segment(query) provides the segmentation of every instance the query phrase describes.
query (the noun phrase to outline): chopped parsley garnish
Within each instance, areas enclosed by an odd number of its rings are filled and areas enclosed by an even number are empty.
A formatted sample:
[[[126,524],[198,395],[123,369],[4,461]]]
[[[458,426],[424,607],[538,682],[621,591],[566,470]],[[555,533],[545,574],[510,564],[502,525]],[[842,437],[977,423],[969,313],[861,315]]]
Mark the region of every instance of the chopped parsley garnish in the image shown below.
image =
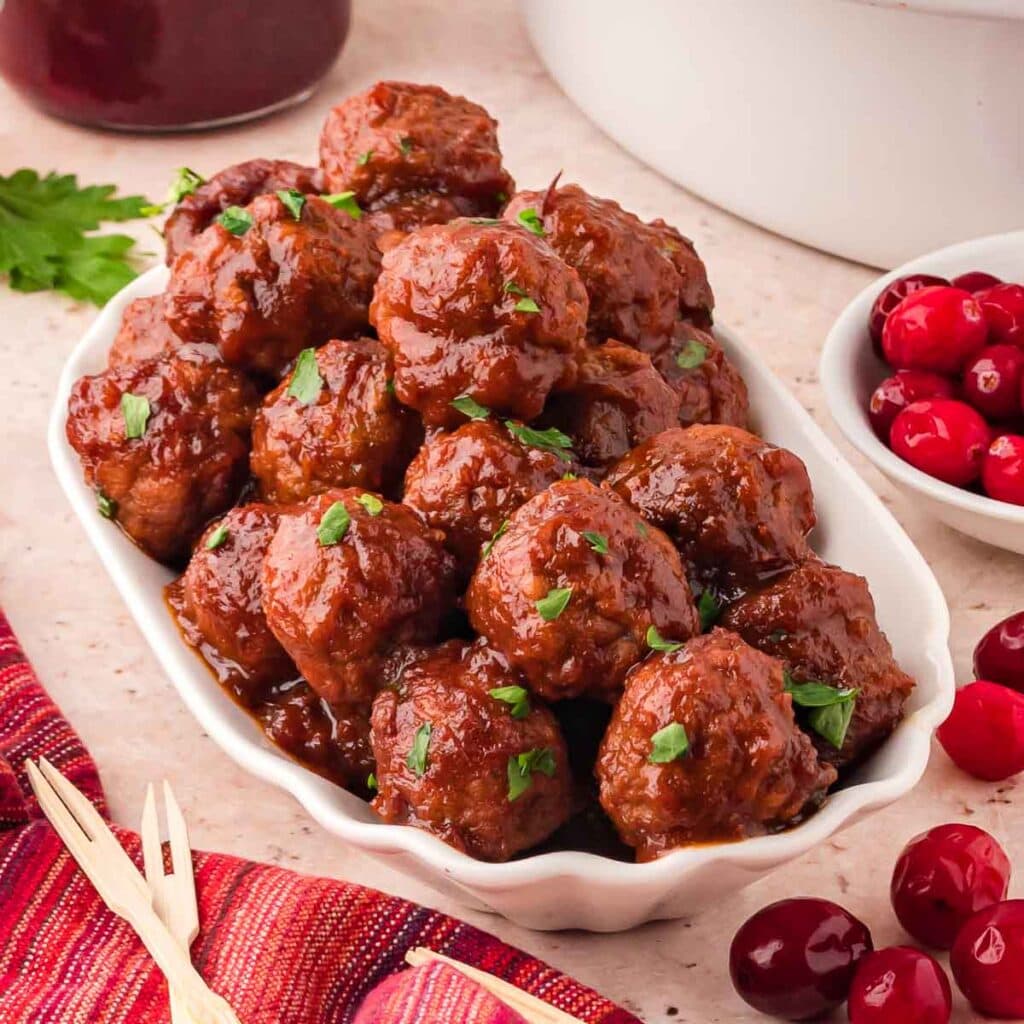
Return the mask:
[[[527,296],[528,293],[518,285],[515,281],[510,280],[503,283],[503,291],[507,294],[511,294],[519,296]]]
[[[321,197],[332,206],[345,212],[354,219],[357,220],[363,216],[363,212],[355,196],[354,191],[346,191],[335,194],[326,194]]]
[[[558,457],[561,461],[568,462],[572,461],[572,439],[558,429],[554,427],[541,431],[512,420],[505,420],[505,426],[520,443],[550,452]]]
[[[199,186],[205,183],[205,179],[195,171],[187,167],[181,167],[176,170],[175,176],[169,188],[167,203],[177,204],[186,196],[195,192]]]
[[[685,370],[689,370],[699,367],[707,358],[708,350],[706,345],[690,338],[676,356],[675,361],[678,367]]]
[[[297,222],[301,219],[302,211],[306,202],[305,196],[297,190],[293,189],[278,190],[276,194],[281,202],[292,215]]]
[[[504,518],[490,539],[483,547],[481,557],[483,559],[489,556],[495,544],[507,531],[509,527],[509,520]]]
[[[113,520],[116,516],[117,510],[117,503],[106,495],[103,491],[97,491],[97,508],[100,514],[105,518]]]
[[[341,501],[336,501],[328,509],[321,519],[317,529],[318,542],[322,546],[334,546],[343,538],[349,527],[351,521],[349,511]]]
[[[495,201],[499,203],[499,204],[503,204],[507,202],[509,197],[504,191],[498,191],[495,195]]]
[[[371,493],[364,493],[356,498],[357,503],[361,505],[367,512],[371,516],[379,516],[383,510],[383,502],[379,497]]]
[[[646,537],[650,534],[647,525],[643,521],[638,519],[635,524],[637,533],[642,537]]]
[[[360,154],[356,161],[358,166],[366,166],[372,158],[375,150],[371,149]]]
[[[495,699],[509,705],[511,718],[519,720],[527,717],[530,711],[530,707],[528,691],[520,685],[508,685],[491,689],[488,694]]]
[[[396,392],[395,391],[395,385],[394,378],[388,378],[385,385],[385,390],[389,395],[394,396]]]
[[[683,647],[683,643],[665,640],[660,634],[656,626],[652,624],[648,629],[646,635],[646,642],[649,648],[653,650],[667,653],[671,653],[680,649]]]
[[[296,399],[304,405],[312,404],[318,399],[324,382],[318,368],[315,349],[308,348],[301,351],[297,359],[287,391],[288,396]]]
[[[411,153],[413,146],[413,140],[408,136],[403,136],[398,138],[398,145],[403,156],[407,156]]]
[[[126,439],[137,439],[142,437],[145,433],[151,410],[148,398],[125,392],[121,397],[120,406],[124,423]]]
[[[560,478],[562,482],[570,482],[575,481],[579,479],[577,475],[571,472],[567,472]]]
[[[599,554],[604,555],[609,554],[609,546],[607,537],[600,533],[593,531],[583,531],[582,535],[588,543],[592,550]]]
[[[449,403],[458,411],[472,420],[480,420],[487,419],[490,414],[490,410],[477,402],[467,393],[458,396]]]
[[[491,226],[503,223],[502,219],[498,218],[475,217],[477,218],[468,218],[470,224],[479,225]]]
[[[216,223],[235,236],[242,236],[253,226],[253,219],[250,213],[242,207],[236,206],[229,206],[214,219]]]
[[[549,748],[538,748],[509,757],[507,770],[508,780],[508,798],[511,803],[517,799],[531,787],[533,772],[540,772],[550,778],[555,776],[557,768],[554,752]]]
[[[652,734],[651,752],[648,759],[650,763],[657,764],[669,763],[683,757],[689,752],[690,744],[685,728],[682,724],[674,722]]]
[[[367,777],[366,782],[367,789],[372,792],[378,791],[378,781],[374,772],[370,772]]]
[[[702,633],[708,631],[715,623],[723,612],[723,604],[712,588],[707,588],[700,594],[697,605]]]
[[[526,297],[519,300],[514,307],[517,312],[528,313],[540,313],[540,307],[533,298]]]
[[[407,767],[418,777],[422,777],[426,771],[428,750],[433,726],[428,722],[420,726],[415,733],[413,744],[406,761]]]
[[[541,617],[548,622],[556,620],[564,612],[570,601],[574,589],[571,587],[554,588],[550,590],[545,597],[536,601],[535,606]]]
[[[801,683],[795,682],[787,669],[784,673],[784,690],[791,694],[794,705],[807,710],[807,724],[835,748],[839,749],[843,746],[852,716],[858,691],[854,689],[843,689],[813,680]]]
[[[206,550],[215,550],[224,544],[228,538],[230,532],[228,526],[222,521],[210,535],[205,544]]]
[[[527,230],[540,237],[544,237],[545,233],[542,219],[534,208],[530,207],[520,211],[516,218],[518,223]]]

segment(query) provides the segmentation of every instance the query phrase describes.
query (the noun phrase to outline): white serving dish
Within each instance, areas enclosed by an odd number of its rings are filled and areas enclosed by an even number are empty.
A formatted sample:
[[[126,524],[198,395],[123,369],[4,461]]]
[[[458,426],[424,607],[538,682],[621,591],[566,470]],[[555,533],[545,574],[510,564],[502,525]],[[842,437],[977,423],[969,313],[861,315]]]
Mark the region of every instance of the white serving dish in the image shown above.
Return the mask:
[[[78,460],[65,438],[66,401],[76,378],[102,369],[125,306],[133,299],[163,290],[167,269],[156,267],[128,286],[106,307],[72,353],[61,375],[50,423],[49,447],[56,474],[83,526],[161,664],[204,729],[235,760],[258,777],[288,790],[327,831],[470,906],[498,913],[534,929],[581,928],[598,931],[623,930],[649,920],[687,915],[813,848],[835,832],[910,791],[926,769],[932,732],[950,711],[954,687],[948,644],[949,616],[942,594],[928,566],[900,527],[787,390],[739,340],[723,329],[721,340],[747,380],[759,427],[767,437],[798,452],[807,464],[815,489],[822,524],[816,537],[818,550],[827,558],[864,575],[872,582],[880,619],[903,666],[919,680],[906,720],[850,786],[834,794],[817,814],[790,832],[740,842],[683,849],[650,864],[626,864],[585,853],[555,851],[504,864],[484,864],[452,849],[422,830],[380,823],[365,803],[300,766],[270,744],[253,721],[224,694],[194,652],[183,642],[163,602],[162,589],[172,574],[142,554],[114,525],[97,514],[94,495],[83,483]]]
[[[984,270],[1010,281],[1024,281],[1024,230],[964,242],[913,260],[866,286],[844,310],[829,331],[820,360],[820,376],[830,412],[846,438],[894,483],[915,497],[929,512],[951,527],[983,541],[1024,555],[1024,506],[1017,506],[968,491],[931,477],[898,457],[874,434],[868,415],[868,401],[875,387],[892,372],[873,352],[867,327],[869,312],[877,295],[890,280],[911,273],[926,272],[949,278],[973,269]]]
[[[1012,0],[650,0],[625,7],[613,0],[523,0],[528,31],[542,60],[565,92],[594,122],[628,150],[672,180],[744,218],[809,245],[876,266],[889,267],[956,240],[1024,226],[1024,1]]]

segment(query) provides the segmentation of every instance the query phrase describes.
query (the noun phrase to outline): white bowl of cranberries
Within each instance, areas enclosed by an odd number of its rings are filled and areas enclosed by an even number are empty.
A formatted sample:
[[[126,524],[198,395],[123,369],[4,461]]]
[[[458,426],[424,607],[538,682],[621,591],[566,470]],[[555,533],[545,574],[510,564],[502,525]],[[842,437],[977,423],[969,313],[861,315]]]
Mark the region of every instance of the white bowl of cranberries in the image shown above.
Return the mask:
[[[831,412],[846,437],[895,483],[913,492],[940,520],[973,537],[1024,554],[1024,230],[958,244],[908,263],[865,288],[843,312],[829,333],[821,359],[821,378]]]

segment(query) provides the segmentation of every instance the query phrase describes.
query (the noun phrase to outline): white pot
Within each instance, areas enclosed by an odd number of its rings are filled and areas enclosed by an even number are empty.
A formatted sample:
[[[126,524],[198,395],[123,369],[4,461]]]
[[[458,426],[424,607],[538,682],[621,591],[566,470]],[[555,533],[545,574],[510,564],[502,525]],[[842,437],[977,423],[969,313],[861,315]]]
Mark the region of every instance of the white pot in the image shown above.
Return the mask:
[[[1024,226],[1024,0],[643,0],[626,5],[608,0],[523,0],[528,29],[540,57],[566,92],[598,125],[631,152],[673,180],[732,212],[794,239],[861,262],[888,267],[960,239]]]

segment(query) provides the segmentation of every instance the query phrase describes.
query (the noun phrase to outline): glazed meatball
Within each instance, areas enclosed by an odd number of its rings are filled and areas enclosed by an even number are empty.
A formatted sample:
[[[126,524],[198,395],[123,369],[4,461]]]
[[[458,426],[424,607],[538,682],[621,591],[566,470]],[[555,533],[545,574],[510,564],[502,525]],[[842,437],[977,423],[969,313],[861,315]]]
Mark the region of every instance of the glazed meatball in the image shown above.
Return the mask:
[[[221,212],[232,206],[246,206],[259,195],[293,188],[303,194],[318,194],[324,191],[320,170],[283,160],[254,159],[227,167],[204,182],[178,202],[165,223],[163,231],[166,244],[166,261],[169,266]]]
[[[602,805],[624,842],[636,849],[638,859],[646,862],[680,846],[760,835],[790,824],[819,803],[836,777],[835,769],[818,762],[813,745],[796,724],[789,694],[784,691],[783,664],[751,648],[733,633],[719,629],[690,641],[675,652],[655,654],[631,673],[601,745],[596,768]]]
[[[442,535],[430,529],[407,507],[382,501],[355,488],[331,490],[308,500],[292,515],[283,516],[264,559],[261,578],[263,604],[270,627],[315,691],[331,704],[368,702],[390,680],[391,659],[407,645],[433,642],[454,601],[454,559],[442,548]]]
[[[166,295],[166,312],[172,328],[183,337],[217,344],[226,363],[275,378],[304,348],[321,344],[330,338],[357,335],[367,327],[368,307],[381,258],[370,229],[360,220],[316,197],[307,197],[297,219],[276,194],[259,196],[244,210],[252,225],[238,224],[238,234],[215,222],[175,261]]]
[[[165,354],[182,345],[182,340],[170,327],[164,313],[163,294],[134,300],[125,308],[119,330],[108,353],[108,366],[112,367],[141,361]]]
[[[815,524],[812,491],[805,467],[797,456],[735,426],[696,425],[665,431],[640,445],[614,465],[606,482],[648,520],[661,528],[674,540],[697,581],[728,597],[772,573],[785,569],[811,554],[805,537]]]
[[[553,397],[544,411],[543,422],[557,427],[573,439],[573,449],[583,464],[600,470],[605,469],[642,441],[676,425],[679,417],[679,397],[654,367],[648,355],[613,340],[586,350],[578,362],[578,378],[572,390]]]
[[[496,135],[497,122],[480,106],[435,86],[381,81],[363,93],[347,99],[330,111],[320,138],[320,160],[328,187],[334,192],[353,191],[360,203],[372,209],[405,193],[428,191],[461,198],[473,204],[467,213],[492,216],[514,189],[513,181],[503,167]]]
[[[395,363],[395,390],[400,401],[418,410],[429,427],[455,427],[465,419],[451,401],[465,394],[494,412],[527,420],[538,416],[550,391],[571,386],[575,379],[577,354],[584,348],[587,298],[578,277],[539,239],[523,229],[508,225],[461,220],[417,230],[385,254],[371,309],[371,319],[383,343],[391,350]]]
[[[533,691],[551,701],[585,694],[612,701],[618,696],[627,670],[648,652],[648,630],[652,625],[664,639],[683,641],[699,632],[699,623],[683,566],[669,539],[657,529],[648,526],[619,497],[584,480],[560,481],[525,504],[510,518],[508,528],[477,567],[465,599],[472,627],[491,642],[526,678]]]
[[[672,344],[656,358],[655,365],[664,378],[675,391],[679,399],[679,425],[689,426],[695,423],[730,425],[748,429],[749,405],[746,384],[719,344],[710,334],[684,322],[679,322],[674,330]]]
[[[424,226],[446,223],[472,213],[472,204],[458,198],[445,196],[438,193],[427,192],[403,194],[392,201],[380,204],[366,214],[367,221],[374,231],[380,248],[385,252],[400,240],[403,235]]]
[[[250,427],[259,399],[252,385],[242,374],[220,363],[211,347],[186,345],[165,356],[105,370],[77,381],[68,400],[67,440],[79,455],[87,484],[97,491],[100,511],[112,518],[148,555],[171,564],[183,560],[209,520],[231,507],[247,477]]]
[[[588,330],[591,340],[599,343],[611,337],[654,355],[669,344],[675,322],[682,316],[697,317],[700,323],[709,323],[713,303],[704,268],[689,242],[664,224],[647,225],[613,201],[592,196],[577,185],[568,185],[545,192],[522,192],[513,197],[503,215],[506,220],[521,224],[524,217],[539,216],[547,240],[558,254],[579,273],[590,300]]]
[[[260,580],[263,558],[279,522],[280,510],[261,504],[250,504],[232,509],[220,520],[210,525],[198,542],[185,574],[172,589],[172,600],[186,639],[198,649],[220,679],[249,701],[259,696],[268,685],[295,678],[297,669],[268,626],[262,605]]]
[[[422,439],[422,428],[415,414],[398,403],[388,388],[391,375],[389,354],[377,340],[363,338],[349,341],[335,340],[301,357],[298,381],[294,370],[266,398],[253,423],[253,447],[250,465],[264,499],[277,503],[296,502],[336,486],[352,486],[392,494],[400,485],[403,472]]]
[[[726,609],[721,623],[741,634],[747,642],[784,662],[796,682],[819,681],[843,689],[857,691],[850,722],[842,748],[837,748],[814,729],[809,730],[822,758],[842,768],[858,763],[876,749],[902,719],[904,706],[914,687],[914,681],[896,665],[889,642],[876,621],[874,604],[865,578],[811,559]]]
[[[518,704],[506,688],[521,687],[521,681],[499,654],[479,641],[471,645],[454,640],[406,668],[396,688],[382,691],[373,702],[372,738],[379,792],[372,806],[387,822],[413,825],[433,833],[452,846],[484,861],[504,861],[544,840],[569,817],[571,787],[568,754],[552,712],[521,690],[522,701]],[[504,689],[507,701],[493,694]]]
[[[429,525],[445,534],[447,547],[457,558],[463,579],[468,580],[479,559],[483,547],[521,505],[564,476],[569,466],[552,452],[520,443],[505,427],[488,420],[471,422],[448,434],[438,434],[425,444],[409,467],[406,475],[404,503],[415,509]]]

